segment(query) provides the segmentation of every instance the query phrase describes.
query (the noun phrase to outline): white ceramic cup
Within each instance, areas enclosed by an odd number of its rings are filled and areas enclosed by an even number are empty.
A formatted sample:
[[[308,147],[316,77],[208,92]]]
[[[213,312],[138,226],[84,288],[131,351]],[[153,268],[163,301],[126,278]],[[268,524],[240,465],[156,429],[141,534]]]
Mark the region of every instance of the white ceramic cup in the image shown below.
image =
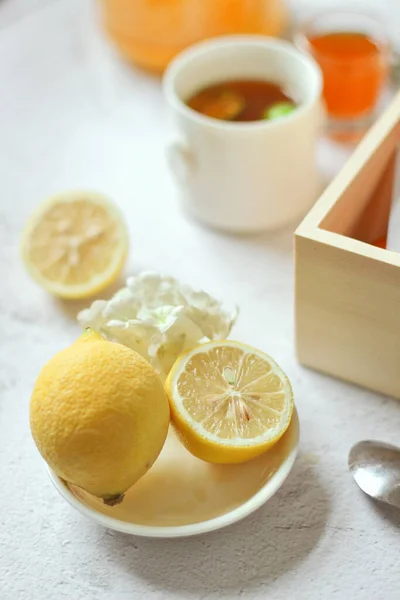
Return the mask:
[[[319,67],[313,59],[297,50],[288,42],[261,36],[227,36],[206,41],[190,47],[174,59],[164,75],[163,89],[177,125],[178,139],[169,149],[169,162],[182,191],[182,198],[185,209],[202,222],[216,228],[239,232],[270,230],[281,227],[302,217],[316,199],[319,191],[319,179],[316,166],[316,140],[321,129],[323,112],[321,107],[322,77]],[[185,103],[192,94],[209,85],[231,79],[263,79],[280,84],[299,105],[289,116],[274,121],[230,122],[206,117],[189,108]]]

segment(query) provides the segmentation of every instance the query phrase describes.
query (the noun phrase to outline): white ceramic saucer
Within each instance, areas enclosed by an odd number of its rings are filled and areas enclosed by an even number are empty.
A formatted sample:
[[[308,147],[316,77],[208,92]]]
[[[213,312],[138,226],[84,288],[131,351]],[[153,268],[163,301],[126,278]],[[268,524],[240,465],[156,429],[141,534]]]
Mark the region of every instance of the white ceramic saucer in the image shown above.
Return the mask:
[[[171,428],[163,450],[153,467],[139,482],[128,491],[122,503],[113,507],[105,506],[103,502],[78,488],[64,482],[49,470],[51,480],[60,493],[73,507],[103,526],[122,532],[139,536],[165,538],[190,536],[218,529],[244,518],[265,503],[280,488],[293,466],[299,445],[299,420],[295,409],[289,428],[281,440],[272,449],[256,459],[240,465],[213,465],[197,459],[185,449]]]

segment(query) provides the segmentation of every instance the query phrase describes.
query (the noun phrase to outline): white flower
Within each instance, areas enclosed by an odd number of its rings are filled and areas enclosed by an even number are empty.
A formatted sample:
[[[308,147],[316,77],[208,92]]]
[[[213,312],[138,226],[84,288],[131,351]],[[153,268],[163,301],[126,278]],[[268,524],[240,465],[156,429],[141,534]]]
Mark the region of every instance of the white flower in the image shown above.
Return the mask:
[[[97,300],[88,308],[79,313],[78,320],[84,327],[91,327],[112,341],[116,341],[138,352],[151,363],[162,377],[166,377],[174,362],[182,352],[200,343],[214,339],[223,339],[227,338],[237,317],[238,310],[226,311],[219,302],[203,291],[194,291],[189,287],[180,285],[173,277],[164,277],[154,273],[143,273],[135,277],[128,278],[126,287],[118,291],[109,301]]]

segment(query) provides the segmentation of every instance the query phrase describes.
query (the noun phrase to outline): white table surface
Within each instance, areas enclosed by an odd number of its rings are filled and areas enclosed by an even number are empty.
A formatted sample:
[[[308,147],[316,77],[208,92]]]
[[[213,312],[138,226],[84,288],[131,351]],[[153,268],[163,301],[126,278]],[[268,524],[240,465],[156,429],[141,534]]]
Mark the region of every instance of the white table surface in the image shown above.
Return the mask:
[[[400,515],[372,505],[354,485],[347,471],[347,454],[352,443],[363,438],[380,438],[396,444],[400,429],[400,404],[300,367],[294,355],[292,231],[250,239],[221,236],[184,219],[176,203],[176,190],[165,167],[164,150],[170,131],[158,80],[119,64],[96,33],[86,0],[0,0],[0,462],[0,596],[1,600],[120,600],[188,598],[256,598],[308,600],[321,599],[392,600],[400,598],[399,539]],[[27,426],[30,388],[44,362],[78,335],[77,304],[64,304],[47,296],[25,273],[17,251],[21,228],[36,203],[52,193],[70,188],[95,188],[113,197],[126,214],[133,243],[128,272],[150,269],[169,273],[242,308],[234,336],[268,351],[281,363],[293,381],[302,427],[301,453],[292,474],[277,495],[267,505],[245,521],[219,532],[187,540],[155,541],[125,536],[98,527],[70,508],[50,485]],[[335,172],[346,154],[341,149],[322,146],[320,157],[326,171]],[[400,32],[400,11],[396,0],[374,3],[391,16],[391,25]],[[297,11],[309,8],[313,1],[293,2]]]

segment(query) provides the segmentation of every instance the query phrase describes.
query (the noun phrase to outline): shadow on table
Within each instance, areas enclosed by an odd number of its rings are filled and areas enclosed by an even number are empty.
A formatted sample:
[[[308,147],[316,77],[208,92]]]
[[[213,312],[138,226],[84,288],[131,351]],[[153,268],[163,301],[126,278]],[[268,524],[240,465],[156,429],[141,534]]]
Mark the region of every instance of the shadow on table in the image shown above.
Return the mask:
[[[241,233],[231,232],[206,226],[189,215],[185,215],[187,222],[191,224],[194,234],[200,234],[204,239],[204,243],[212,247],[215,242],[220,246],[224,244],[228,246],[231,245],[245,249],[252,249],[263,248],[273,250],[280,254],[292,254],[294,233],[297,227],[300,223],[301,219],[282,228],[268,232],[245,232]]]
[[[154,586],[172,591],[184,597],[190,593],[205,594],[218,592],[220,596],[255,588],[277,579],[286,572],[296,568],[314,549],[323,533],[330,510],[329,499],[318,478],[316,471],[300,456],[289,479],[280,490],[265,506],[243,521],[225,529],[193,538],[170,540],[149,540],[118,534],[105,535],[102,541],[112,553],[116,560],[126,572],[146,580]]]
[[[400,529],[400,510],[392,506],[374,500],[366,496],[366,500],[372,505],[374,511],[382,518],[387,522],[396,527]]]
[[[56,305],[68,319],[75,321],[79,312],[84,309],[89,307],[95,299],[103,299],[108,300],[121,288],[125,286],[125,277],[121,274],[114,283],[113,283],[105,289],[92,297],[84,299],[71,300],[54,297],[53,301]]]

